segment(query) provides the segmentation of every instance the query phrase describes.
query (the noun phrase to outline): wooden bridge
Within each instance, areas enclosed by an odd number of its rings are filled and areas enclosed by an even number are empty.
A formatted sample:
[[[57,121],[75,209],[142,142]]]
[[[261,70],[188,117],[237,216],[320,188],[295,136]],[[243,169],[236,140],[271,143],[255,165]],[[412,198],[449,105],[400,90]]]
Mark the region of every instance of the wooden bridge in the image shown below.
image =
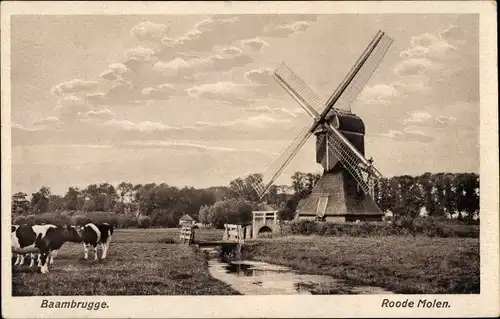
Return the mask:
[[[252,232],[252,238],[258,238],[259,234],[267,232],[275,232],[279,230],[277,211],[253,211]]]
[[[279,227],[277,211],[254,211],[253,216],[252,225],[244,227],[242,225],[228,224],[224,224],[224,232],[221,240],[211,241],[203,241],[195,240],[195,229],[190,225],[182,226],[180,236],[180,242],[188,245],[195,244],[200,247],[213,247],[225,245],[230,245],[228,246],[237,245],[240,249],[245,239],[253,239],[258,238],[259,234],[267,232],[275,232],[279,231]]]
[[[238,246],[238,250],[240,250],[245,238],[245,232],[246,228],[240,225],[228,224],[223,225],[225,228],[223,233],[222,240],[210,241],[203,241],[195,240],[195,229],[190,225],[183,226],[181,229],[180,238],[181,243],[190,245],[194,244],[200,247],[205,247],[228,246]]]

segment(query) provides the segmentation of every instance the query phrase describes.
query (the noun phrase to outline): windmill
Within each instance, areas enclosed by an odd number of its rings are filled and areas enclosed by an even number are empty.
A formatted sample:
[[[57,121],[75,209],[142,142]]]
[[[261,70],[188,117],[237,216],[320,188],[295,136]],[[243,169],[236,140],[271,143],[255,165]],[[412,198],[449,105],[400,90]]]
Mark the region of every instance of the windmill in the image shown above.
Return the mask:
[[[342,82],[327,101],[309,87],[289,68],[283,62],[274,74],[274,78],[299,104],[313,119],[312,125],[305,127],[297,137],[277,160],[277,168],[265,184],[262,179],[252,181],[252,186],[261,198],[266,194],[272,184],[289,164],[311,135],[316,135],[316,162],[322,165],[324,172],[307,199],[297,209],[299,218],[335,221],[381,220],[383,213],[374,201],[374,188],[382,175],[373,165],[373,160],[365,158],[364,141],[365,127],[362,119],[351,112],[350,106],[359,94],[379,64],[393,40],[380,30],[370,43]]]

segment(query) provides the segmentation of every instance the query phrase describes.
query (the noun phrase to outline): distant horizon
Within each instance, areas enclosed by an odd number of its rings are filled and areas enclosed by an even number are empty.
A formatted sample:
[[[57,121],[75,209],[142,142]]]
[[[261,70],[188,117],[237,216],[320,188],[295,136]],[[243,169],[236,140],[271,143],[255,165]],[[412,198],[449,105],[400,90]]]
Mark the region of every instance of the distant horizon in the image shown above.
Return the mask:
[[[122,182],[129,183],[136,185],[140,184],[145,185],[150,183],[154,183],[157,185],[164,183],[169,186],[176,187],[180,189],[185,188],[206,189],[218,187],[229,187],[230,179],[226,184],[206,186],[202,186],[198,187],[193,185],[178,185],[169,183],[165,181],[153,182],[155,181],[143,182],[133,182],[124,180],[119,182],[108,182],[104,181],[94,182],[80,186],[76,185],[70,185],[62,191],[54,192],[53,188],[48,185],[41,185],[37,187],[32,191],[14,190],[12,189],[11,195],[21,192],[26,194],[30,197],[32,193],[39,191],[41,187],[47,187],[51,190],[51,195],[59,195],[64,196],[70,187],[74,187],[81,190],[93,184],[97,185],[107,183],[116,187]],[[390,178],[399,176],[408,175],[415,177],[421,176],[427,173],[434,174],[463,174],[472,173],[476,174],[480,177],[480,172],[464,172],[466,171],[460,172],[426,172],[419,174],[412,175],[414,174],[388,175],[382,177],[386,178]],[[273,184],[274,185],[279,186],[283,186],[292,187],[291,182],[291,178],[289,178],[290,182],[289,184]],[[316,173],[314,172],[301,172],[304,173]],[[246,175],[240,177],[243,178],[248,175]]]

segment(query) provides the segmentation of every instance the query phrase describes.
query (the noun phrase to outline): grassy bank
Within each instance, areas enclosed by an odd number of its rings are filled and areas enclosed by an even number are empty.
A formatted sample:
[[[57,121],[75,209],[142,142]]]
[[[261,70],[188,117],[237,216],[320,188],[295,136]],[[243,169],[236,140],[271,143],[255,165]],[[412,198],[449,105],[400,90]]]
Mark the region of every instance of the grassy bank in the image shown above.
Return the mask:
[[[192,248],[184,245],[159,243],[159,239],[163,237],[177,238],[179,229],[141,229],[126,230],[118,229],[115,233],[106,259],[102,261],[94,261],[92,252],[89,253],[89,260],[83,260],[83,247],[79,244],[65,244],[56,258],[54,264],[49,268],[50,272],[44,275],[32,272],[25,266],[18,270],[14,269],[12,281],[14,296],[53,295],[208,295],[229,295],[238,293],[229,286],[210,277],[206,260],[200,253],[196,253]],[[220,231],[206,230],[198,230],[197,236],[209,238],[222,236]]]
[[[480,293],[480,279],[479,240],[475,238],[432,238],[424,236],[393,236],[365,238],[361,237],[290,236],[271,239],[265,239],[245,244],[242,251],[243,258],[262,261],[288,266],[302,273],[326,275],[344,279],[354,285],[369,285],[382,287],[397,293],[425,293],[429,294],[454,293]]]

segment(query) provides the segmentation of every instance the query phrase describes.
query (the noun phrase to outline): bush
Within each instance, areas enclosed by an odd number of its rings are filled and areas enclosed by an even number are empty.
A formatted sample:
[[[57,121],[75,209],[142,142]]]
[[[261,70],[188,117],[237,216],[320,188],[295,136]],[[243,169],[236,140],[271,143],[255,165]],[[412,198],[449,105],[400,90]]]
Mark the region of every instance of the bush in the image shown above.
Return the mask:
[[[293,221],[280,224],[281,232],[282,235],[306,235],[335,236],[347,236],[360,237],[379,236],[402,235],[411,235],[422,234],[431,237],[479,237],[479,227],[472,225],[456,225],[441,221],[435,218],[415,218],[403,217],[398,219],[394,223],[374,222],[348,223],[338,224],[327,222],[318,222],[310,220],[305,220]]]
[[[28,215],[24,216],[20,215],[19,216],[13,217],[12,222],[13,224],[22,225],[24,224],[29,225],[33,225],[35,224],[34,219],[35,221],[35,215]]]
[[[44,224],[63,225],[71,225],[72,223],[71,217],[66,214],[58,213],[45,213],[43,214],[35,215],[33,219],[34,224]]]
[[[138,220],[137,221],[137,226],[140,228],[151,228],[152,223],[151,222],[151,218],[148,216],[139,216]]]
[[[169,237],[162,237],[158,239],[158,243],[169,244],[176,244],[177,242],[175,238]]]
[[[123,228],[132,228],[137,227],[138,221],[137,217],[133,215],[127,214],[126,215],[122,215],[118,216],[118,227]]]
[[[92,222],[92,221],[89,217],[84,215],[79,214],[73,216],[73,222],[72,224],[79,226],[83,226],[88,223]]]

